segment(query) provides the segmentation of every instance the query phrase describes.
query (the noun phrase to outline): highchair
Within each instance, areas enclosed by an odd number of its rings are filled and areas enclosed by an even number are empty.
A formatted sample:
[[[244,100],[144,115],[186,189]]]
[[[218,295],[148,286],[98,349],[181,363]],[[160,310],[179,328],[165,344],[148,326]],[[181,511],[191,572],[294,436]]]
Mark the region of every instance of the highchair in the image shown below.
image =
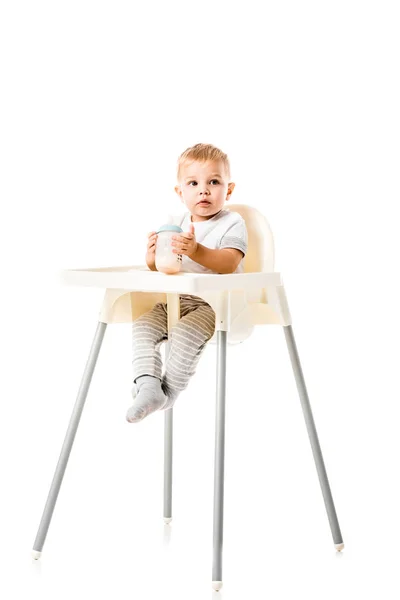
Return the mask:
[[[288,304],[280,274],[274,271],[274,241],[268,222],[259,211],[249,206],[239,204],[228,207],[242,216],[246,223],[248,234],[248,251],[244,260],[245,272],[230,274],[209,274],[181,273],[170,275],[151,271],[144,266],[85,269],[64,271],[64,282],[76,285],[104,287],[106,291],[95,336],[49,493],[33,548],[33,559],[40,557],[95,367],[107,324],[132,322],[159,302],[167,302],[169,332],[179,319],[179,294],[192,294],[204,298],[214,309],[216,316],[216,331],[209,343],[217,342],[216,420],[215,429],[213,549],[212,583],[214,590],[221,590],[222,581],[225,419],[226,368],[227,343],[240,343],[250,335],[255,325],[274,324],[283,326],[285,336],[324,500],[336,551],[341,551],[344,546],[324,463],[294,337]],[[172,440],[173,408],[164,411],[164,521],[169,524],[172,519]],[[169,342],[166,349],[168,357]]]

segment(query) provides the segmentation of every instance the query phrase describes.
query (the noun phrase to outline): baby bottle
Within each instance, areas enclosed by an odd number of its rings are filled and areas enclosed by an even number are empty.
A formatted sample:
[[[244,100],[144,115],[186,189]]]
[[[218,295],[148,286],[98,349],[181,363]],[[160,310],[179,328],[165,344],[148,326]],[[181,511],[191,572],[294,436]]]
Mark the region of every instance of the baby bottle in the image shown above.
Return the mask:
[[[182,255],[173,252],[172,240],[172,236],[178,233],[182,233],[183,231],[180,227],[172,224],[166,224],[159,228],[157,232],[157,237],[155,259],[155,264],[158,271],[168,274],[174,274],[180,271],[182,260]]]

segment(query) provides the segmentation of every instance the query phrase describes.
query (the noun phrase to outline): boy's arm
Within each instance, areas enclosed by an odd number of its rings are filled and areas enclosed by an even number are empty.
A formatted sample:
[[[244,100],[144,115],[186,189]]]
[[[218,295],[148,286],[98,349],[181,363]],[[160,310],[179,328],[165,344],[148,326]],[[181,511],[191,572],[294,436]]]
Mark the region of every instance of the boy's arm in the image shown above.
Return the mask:
[[[173,252],[183,254],[189,256],[192,260],[213,271],[219,274],[226,274],[233,273],[236,269],[244,256],[244,254],[241,250],[234,248],[211,249],[197,242],[195,236],[194,226],[190,223],[190,231],[172,237]]]
[[[197,243],[197,249],[190,257],[192,260],[213,271],[220,274],[224,274],[233,273],[238,266],[244,255],[240,250],[232,248],[216,249],[211,249]]]
[[[154,256],[149,256],[147,253],[146,256],[146,263],[149,269],[153,271],[157,271],[157,269],[155,265],[155,261]]]

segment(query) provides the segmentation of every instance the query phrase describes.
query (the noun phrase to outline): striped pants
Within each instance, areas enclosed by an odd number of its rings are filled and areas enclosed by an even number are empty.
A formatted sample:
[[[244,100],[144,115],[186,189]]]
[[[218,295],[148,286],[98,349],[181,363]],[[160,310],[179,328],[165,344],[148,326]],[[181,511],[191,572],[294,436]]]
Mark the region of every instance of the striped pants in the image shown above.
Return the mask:
[[[190,378],[194,375],[198,361],[206,344],[213,335],[215,330],[215,313],[211,306],[200,297],[189,295],[180,295],[180,319],[169,333],[171,342],[169,354],[166,361],[164,375],[162,375],[162,363],[160,351],[160,347],[163,342],[168,340],[167,309],[167,303],[158,303],[149,311],[133,322],[132,329],[133,353],[133,381],[143,375],[151,375],[161,379],[163,392],[171,398],[176,398],[188,385]]]

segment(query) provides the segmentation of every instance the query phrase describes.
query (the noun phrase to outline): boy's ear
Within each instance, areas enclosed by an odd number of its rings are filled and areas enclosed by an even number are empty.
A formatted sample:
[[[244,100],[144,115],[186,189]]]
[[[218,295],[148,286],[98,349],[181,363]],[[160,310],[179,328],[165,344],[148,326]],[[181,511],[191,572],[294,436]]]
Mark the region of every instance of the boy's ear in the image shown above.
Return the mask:
[[[231,182],[229,183],[228,184],[228,189],[226,199],[227,202],[229,200],[232,194],[235,187],[235,183]]]
[[[181,187],[180,185],[176,185],[174,189],[175,189],[175,191],[180,198],[182,202],[183,200]]]

